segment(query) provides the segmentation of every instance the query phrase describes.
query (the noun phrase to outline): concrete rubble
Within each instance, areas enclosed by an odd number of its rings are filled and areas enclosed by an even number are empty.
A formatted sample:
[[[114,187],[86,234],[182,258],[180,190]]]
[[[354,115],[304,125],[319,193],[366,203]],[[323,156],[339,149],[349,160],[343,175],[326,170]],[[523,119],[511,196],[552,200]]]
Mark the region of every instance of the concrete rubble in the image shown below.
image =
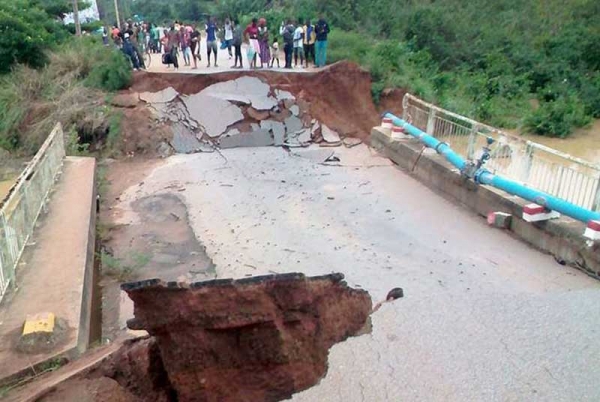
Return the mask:
[[[321,129],[321,133],[325,142],[332,143],[337,143],[341,141],[339,134],[331,129],[325,125],[322,125]]]
[[[176,122],[178,123],[173,124],[173,138],[170,144],[173,148],[176,153],[180,153],[185,154],[196,152],[202,147],[201,143],[197,137],[190,129],[180,122]]]
[[[242,77],[237,79],[213,84],[194,94],[180,94],[172,87],[156,92],[141,92],[139,97],[153,113],[156,119],[171,126],[174,138],[168,143],[175,153],[185,153],[200,152],[215,145],[223,148],[269,146],[302,147],[308,146],[312,142],[319,143],[323,146],[336,146],[342,144],[339,134],[310,116],[310,105],[305,99],[297,99],[291,92],[275,88],[255,77]]]
[[[275,144],[273,136],[269,129],[260,129],[247,133],[241,133],[231,134],[220,137],[219,142],[220,148],[224,149],[244,147],[256,147],[271,146]]]

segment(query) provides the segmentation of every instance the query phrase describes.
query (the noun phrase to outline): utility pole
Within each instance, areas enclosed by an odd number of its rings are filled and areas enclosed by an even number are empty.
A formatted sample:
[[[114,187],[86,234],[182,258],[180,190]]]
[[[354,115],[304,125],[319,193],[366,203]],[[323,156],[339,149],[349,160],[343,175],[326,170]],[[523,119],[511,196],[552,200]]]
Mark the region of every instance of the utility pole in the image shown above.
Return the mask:
[[[81,36],[81,27],[79,19],[79,12],[78,7],[77,0],[73,0],[73,14],[74,22],[76,30],[76,36]]]
[[[119,29],[119,30],[121,29],[121,25],[119,13],[118,6],[118,0],[114,0],[115,13],[117,26]]]

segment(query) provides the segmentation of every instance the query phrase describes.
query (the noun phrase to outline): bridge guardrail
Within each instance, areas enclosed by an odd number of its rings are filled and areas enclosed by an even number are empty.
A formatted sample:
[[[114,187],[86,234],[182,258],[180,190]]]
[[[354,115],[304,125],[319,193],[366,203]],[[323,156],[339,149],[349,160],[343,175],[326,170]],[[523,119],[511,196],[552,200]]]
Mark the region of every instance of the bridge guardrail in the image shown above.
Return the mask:
[[[65,148],[63,131],[61,125],[57,124],[40,149],[21,174],[16,184],[12,188],[9,194],[0,205],[0,303],[10,284],[14,283],[17,266],[26,245],[33,231],[37,220],[58,173],[63,163],[65,155]]]
[[[445,142],[449,143],[454,150],[469,159],[476,159],[486,143],[486,137],[492,137],[495,141],[491,148],[492,157],[485,166],[488,170],[565,200],[587,209],[600,212],[600,166],[591,163],[537,143],[523,139],[487,125],[446,110],[426,102],[411,94],[406,94],[403,100],[403,119],[422,130]]]

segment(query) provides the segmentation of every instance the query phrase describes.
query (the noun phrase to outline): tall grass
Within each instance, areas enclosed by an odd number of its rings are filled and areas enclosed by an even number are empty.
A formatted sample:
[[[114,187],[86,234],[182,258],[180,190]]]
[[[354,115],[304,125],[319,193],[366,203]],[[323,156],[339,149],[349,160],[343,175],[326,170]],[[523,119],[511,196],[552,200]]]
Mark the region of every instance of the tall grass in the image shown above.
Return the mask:
[[[125,57],[119,51],[104,47],[94,41],[83,38],[73,40],[49,55],[49,63],[42,69],[37,70],[21,65],[15,67],[11,73],[0,78],[0,147],[11,151],[30,155],[35,153],[57,122],[62,122],[66,132],[72,131],[92,133],[108,130],[111,116],[111,109],[104,105],[104,91],[114,91],[128,86],[131,79],[131,69]]]

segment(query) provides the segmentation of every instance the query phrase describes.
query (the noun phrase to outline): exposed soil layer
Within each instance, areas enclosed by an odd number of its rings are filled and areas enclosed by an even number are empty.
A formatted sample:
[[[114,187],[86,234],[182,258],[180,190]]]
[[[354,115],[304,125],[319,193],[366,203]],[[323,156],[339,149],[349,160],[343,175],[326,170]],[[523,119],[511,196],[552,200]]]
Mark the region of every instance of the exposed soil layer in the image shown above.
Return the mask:
[[[372,101],[371,94],[371,78],[369,73],[355,64],[348,62],[340,62],[313,73],[284,73],[269,71],[236,71],[206,75],[153,73],[135,74],[131,90],[138,92],[155,92],[171,87],[183,94],[195,94],[214,83],[233,80],[242,76],[253,76],[261,78],[273,87],[291,92],[299,99],[309,102],[310,106],[309,114],[318,120],[344,136],[350,136],[364,139],[368,138],[371,129],[378,121],[378,113]]]
[[[286,274],[235,280],[219,280],[189,284],[155,280],[126,284],[122,286],[135,303],[135,318],[128,323],[131,329],[146,329],[156,340],[168,379],[180,401],[279,401],[316,384],[326,373],[328,350],[332,345],[358,333],[364,327],[372,308],[371,298],[366,291],[349,288],[340,274],[309,278],[301,274]]]
[[[167,125],[155,121],[150,111],[144,105],[133,108],[126,107],[122,109],[123,117],[121,123],[121,135],[119,139],[118,149],[125,155],[132,156],[136,156],[155,157],[159,155],[158,148],[163,141],[169,141],[173,135],[172,131]]]
[[[389,112],[401,118],[403,111],[403,105],[402,103],[404,96],[407,92],[405,89],[389,88],[382,91],[377,108],[380,113]]]
[[[79,364],[86,360],[85,356],[73,366],[82,365],[78,370],[67,365],[54,374],[59,380],[46,379],[46,389],[33,383],[13,395],[37,395],[35,400],[48,402],[61,401],[119,402],[124,401],[279,401],[314,385],[326,374],[329,347],[352,336],[363,335],[368,327],[373,302],[366,291],[348,287],[340,273],[311,278],[296,273],[256,277],[238,280],[217,280],[193,283],[164,282],[157,279],[121,285],[135,302],[135,317],[129,325],[135,329],[145,328],[153,336],[117,342],[89,354],[97,360],[91,364]]]

